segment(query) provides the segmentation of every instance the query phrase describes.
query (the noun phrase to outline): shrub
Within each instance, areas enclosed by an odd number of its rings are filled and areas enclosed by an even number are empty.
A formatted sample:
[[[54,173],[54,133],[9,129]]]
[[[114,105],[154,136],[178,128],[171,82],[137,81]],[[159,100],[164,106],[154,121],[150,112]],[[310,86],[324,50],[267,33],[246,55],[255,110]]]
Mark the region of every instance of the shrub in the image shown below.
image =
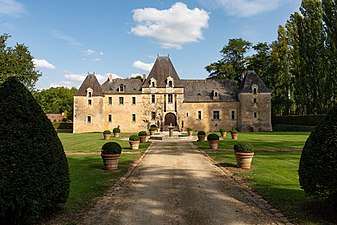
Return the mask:
[[[299,167],[299,179],[301,188],[304,189],[305,193],[310,196],[319,198],[332,200],[337,207],[337,166],[337,107],[333,107],[328,113],[325,119],[312,131],[305,144],[301,155]]]
[[[109,142],[105,143],[102,147],[102,154],[121,154],[122,149],[120,145],[116,142]]]
[[[220,133],[225,132],[226,132],[226,129],[224,128],[220,128],[219,132],[222,132]]]
[[[131,135],[129,138],[130,141],[139,141],[140,139],[138,135]]]
[[[254,148],[252,144],[248,142],[239,142],[235,144],[234,147],[234,151],[237,152],[251,153],[254,152]]]
[[[148,130],[152,131],[156,131],[158,129],[155,127],[150,127],[150,129]]]
[[[0,220],[0,224],[19,224],[32,223],[42,216],[51,212],[67,201],[70,181],[69,178],[68,163],[61,143],[53,126],[39,105],[29,91],[16,78],[11,77],[0,86],[0,105],[0,144]]]
[[[277,116],[272,118],[272,124],[274,125],[279,124],[298,125],[312,126],[316,126],[325,118],[325,114],[320,114],[318,115],[300,115],[282,116]]]
[[[201,130],[200,132],[199,130],[197,134],[200,135],[206,135],[205,131]]]
[[[187,131],[193,131],[193,129],[189,127],[188,126]]]
[[[148,136],[147,132],[145,131],[140,131],[138,134],[138,136]]]
[[[121,128],[117,127],[113,129],[113,133],[120,133],[120,129]]]
[[[207,137],[207,140],[219,140],[219,136],[217,134],[211,133],[213,134],[209,134]]]
[[[238,131],[236,130],[231,130],[231,134],[238,134]]]
[[[111,134],[111,131],[109,130],[105,130],[104,129],[103,134]]]

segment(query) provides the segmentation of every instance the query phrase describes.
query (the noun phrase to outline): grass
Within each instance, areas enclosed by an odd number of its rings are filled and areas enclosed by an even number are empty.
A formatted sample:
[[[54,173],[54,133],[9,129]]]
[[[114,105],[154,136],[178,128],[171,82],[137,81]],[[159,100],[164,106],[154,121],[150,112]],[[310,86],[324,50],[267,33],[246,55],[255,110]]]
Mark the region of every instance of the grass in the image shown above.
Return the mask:
[[[309,132],[272,132],[250,133],[239,133],[239,137],[238,140],[232,140],[228,131],[225,139],[220,141],[218,149],[233,149],[234,144],[240,141],[246,141],[251,142],[256,150],[295,150],[302,149],[308,136],[309,136]],[[201,149],[209,149],[208,142],[195,142],[196,146]]]

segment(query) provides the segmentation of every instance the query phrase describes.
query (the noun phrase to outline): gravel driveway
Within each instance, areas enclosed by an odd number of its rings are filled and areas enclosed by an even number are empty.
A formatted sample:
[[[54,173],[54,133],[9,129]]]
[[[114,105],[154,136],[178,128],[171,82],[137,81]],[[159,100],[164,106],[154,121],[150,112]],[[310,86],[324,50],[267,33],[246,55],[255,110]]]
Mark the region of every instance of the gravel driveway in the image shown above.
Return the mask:
[[[92,210],[88,214],[85,220],[84,224],[115,224],[122,225],[126,224],[143,225],[178,224],[189,224],[193,225],[202,224],[208,225],[215,224],[228,224],[232,225],[241,224],[280,224],[275,217],[267,215],[246,198],[240,186],[225,176],[219,169],[214,166],[197,150],[193,146],[190,142],[173,141],[169,142],[153,142],[148,152],[133,173],[126,181],[119,190],[102,198]]]

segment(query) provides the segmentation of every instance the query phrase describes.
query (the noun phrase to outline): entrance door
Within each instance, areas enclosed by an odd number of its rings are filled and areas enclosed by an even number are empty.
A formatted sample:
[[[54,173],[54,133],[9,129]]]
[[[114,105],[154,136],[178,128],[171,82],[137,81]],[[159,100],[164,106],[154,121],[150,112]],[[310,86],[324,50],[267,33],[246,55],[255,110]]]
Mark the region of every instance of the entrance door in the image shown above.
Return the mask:
[[[167,126],[171,126],[169,125],[176,126],[177,126],[176,115],[172,113],[167,113],[165,117],[165,120],[164,125]]]

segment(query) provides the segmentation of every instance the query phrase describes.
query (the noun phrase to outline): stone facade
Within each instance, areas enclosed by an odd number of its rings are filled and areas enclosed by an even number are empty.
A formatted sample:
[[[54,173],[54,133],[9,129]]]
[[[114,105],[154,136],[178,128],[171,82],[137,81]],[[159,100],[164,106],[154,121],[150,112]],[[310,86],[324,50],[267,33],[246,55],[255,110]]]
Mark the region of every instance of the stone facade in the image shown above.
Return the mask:
[[[245,71],[240,85],[233,81],[208,79],[204,80],[186,80],[180,79],[168,57],[158,57],[148,77],[133,79],[114,79],[110,76],[106,82],[100,85],[93,74],[89,74],[74,97],[74,132],[101,132],[107,129],[111,130],[119,125],[122,132],[137,132],[141,130],[147,130],[151,125],[155,125],[162,130],[167,130],[168,126],[174,126],[176,130],[185,130],[188,126],[194,130],[217,131],[221,128],[232,129],[238,129],[242,131],[271,131],[271,92],[254,71]]]

